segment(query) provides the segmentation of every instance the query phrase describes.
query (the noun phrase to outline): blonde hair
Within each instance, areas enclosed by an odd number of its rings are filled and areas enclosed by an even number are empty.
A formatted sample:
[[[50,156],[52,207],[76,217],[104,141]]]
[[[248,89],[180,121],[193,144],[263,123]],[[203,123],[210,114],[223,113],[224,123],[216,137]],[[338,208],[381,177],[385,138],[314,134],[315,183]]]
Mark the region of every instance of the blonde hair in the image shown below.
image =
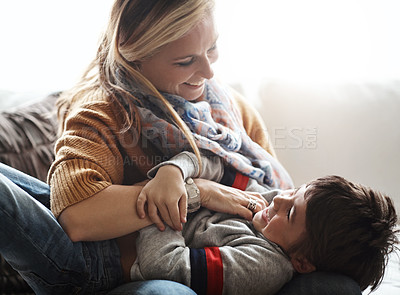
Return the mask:
[[[189,129],[176,112],[149,80],[142,75],[139,70],[140,62],[154,55],[164,46],[182,37],[205,17],[213,12],[214,0],[172,0],[168,1],[160,0],[116,0],[112,9],[108,26],[104,34],[95,59],[89,66],[78,85],[63,95],[58,102],[58,113],[61,124],[60,131],[62,131],[65,119],[69,112],[83,102],[106,99],[116,104],[123,110],[125,109],[121,102],[128,107],[125,113],[125,131],[132,127],[136,128],[140,131],[140,121],[133,100],[137,99],[129,92],[129,83],[139,89],[160,99],[166,107],[177,125],[185,135],[200,162],[200,153]]]

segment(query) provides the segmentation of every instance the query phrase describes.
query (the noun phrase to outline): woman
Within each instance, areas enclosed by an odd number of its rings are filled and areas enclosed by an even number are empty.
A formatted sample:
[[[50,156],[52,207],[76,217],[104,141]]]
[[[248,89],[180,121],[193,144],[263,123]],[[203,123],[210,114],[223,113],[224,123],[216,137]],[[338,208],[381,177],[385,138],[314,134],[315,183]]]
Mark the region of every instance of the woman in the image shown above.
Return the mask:
[[[95,59],[77,87],[64,95],[58,103],[61,135],[56,144],[56,159],[50,170],[48,179],[51,190],[51,213],[27,194],[35,195],[26,184],[29,180],[24,176],[17,187],[15,177],[1,178],[1,254],[18,270],[37,293],[50,294],[97,293],[105,292],[129,280],[129,271],[135,259],[135,232],[153,222],[162,230],[165,226],[163,221],[179,231],[186,216],[186,194],[175,200],[163,199],[143,199],[139,195],[148,170],[160,162],[185,149],[192,149],[200,159],[200,150],[222,156],[241,175],[255,175],[266,184],[273,186],[290,186],[290,179],[281,165],[272,156],[274,152],[269,144],[260,119],[238,95],[226,90],[213,80],[212,64],[218,57],[216,45],[217,35],[212,17],[213,0],[179,0],[174,1],[146,0],[118,1],[114,3],[109,24]],[[236,214],[248,219],[264,205],[260,195],[250,195],[240,190],[209,181],[202,181],[199,187],[203,206],[218,211]],[[209,103],[221,101],[225,97],[223,109],[211,108],[213,113],[210,125],[219,125],[223,140],[215,146],[201,132],[203,118],[187,118],[186,106],[205,101]],[[156,282],[124,284],[117,292],[136,292],[147,284],[165,294],[166,285],[173,282]],[[250,198],[258,198],[258,203],[252,212],[248,207]],[[268,163],[257,163],[259,154],[270,159]],[[236,151],[253,159],[257,166],[242,157],[237,156]],[[183,286],[179,287],[182,294],[192,292]],[[209,113],[207,109],[196,112],[206,115]],[[215,114],[220,114],[220,121],[215,121]],[[147,214],[143,214],[147,204]]]

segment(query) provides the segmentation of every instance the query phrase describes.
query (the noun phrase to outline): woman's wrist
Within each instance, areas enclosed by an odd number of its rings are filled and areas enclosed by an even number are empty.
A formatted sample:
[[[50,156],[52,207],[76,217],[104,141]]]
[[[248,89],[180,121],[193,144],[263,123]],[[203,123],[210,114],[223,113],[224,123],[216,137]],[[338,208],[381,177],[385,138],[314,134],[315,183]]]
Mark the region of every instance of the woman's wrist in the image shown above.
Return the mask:
[[[212,181],[200,178],[196,178],[195,177],[194,182],[199,190],[200,198],[200,206],[205,207],[206,208],[210,198],[210,194],[207,193],[207,188],[206,190],[207,184],[208,182],[212,182]]]

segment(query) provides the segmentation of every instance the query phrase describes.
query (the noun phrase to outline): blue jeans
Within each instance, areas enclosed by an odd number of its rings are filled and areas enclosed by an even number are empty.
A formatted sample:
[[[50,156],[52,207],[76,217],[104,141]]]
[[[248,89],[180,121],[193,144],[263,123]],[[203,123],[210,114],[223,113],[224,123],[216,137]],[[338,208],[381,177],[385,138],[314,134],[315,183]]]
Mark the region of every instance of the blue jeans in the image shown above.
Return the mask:
[[[122,285],[112,290],[106,295],[196,295],[196,293],[191,289],[182,284],[171,281],[161,280],[148,280],[150,281],[133,282]]]
[[[22,276],[37,294],[106,294],[115,295],[120,294],[133,295],[137,294],[144,295],[171,294],[183,295],[195,294],[190,288],[174,282],[159,280],[122,284],[122,273],[119,258],[119,250],[114,240],[98,242],[81,242],[73,243],[65,233],[49,209],[49,189],[48,185],[36,179],[0,163],[0,253]],[[278,294],[282,295],[293,294],[361,294],[360,289],[354,281],[344,276],[316,272],[308,275],[299,275],[286,285]]]
[[[47,206],[49,202],[49,189],[46,184],[4,165],[0,164],[0,253],[9,264],[21,274],[25,281],[29,284],[36,294],[77,294],[104,293],[122,283],[122,273],[118,246],[114,240],[98,242],[84,242],[73,243],[63,230]]]
[[[24,279],[29,284],[36,294],[106,294],[112,289],[112,294],[175,294],[179,295],[194,294],[190,288],[177,283],[166,281],[154,281],[138,282],[122,285],[123,281],[122,269],[120,263],[120,255],[118,247],[114,240],[97,242],[81,242],[73,243],[63,230],[49,209],[49,189],[48,185],[19,171],[0,163],[0,253],[11,266],[19,272]],[[121,286],[114,290],[117,286]]]

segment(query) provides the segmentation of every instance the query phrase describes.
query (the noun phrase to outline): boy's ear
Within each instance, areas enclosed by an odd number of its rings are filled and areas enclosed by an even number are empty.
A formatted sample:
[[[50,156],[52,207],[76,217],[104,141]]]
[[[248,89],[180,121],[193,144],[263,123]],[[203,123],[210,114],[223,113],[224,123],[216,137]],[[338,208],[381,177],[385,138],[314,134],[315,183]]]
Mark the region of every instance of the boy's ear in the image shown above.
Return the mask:
[[[298,256],[296,255],[291,258],[291,262],[295,270],[299,273],[308,273],[312,272],[316,270],[316,268],[313,264],[308,261],[308,259],[303,256]]]

